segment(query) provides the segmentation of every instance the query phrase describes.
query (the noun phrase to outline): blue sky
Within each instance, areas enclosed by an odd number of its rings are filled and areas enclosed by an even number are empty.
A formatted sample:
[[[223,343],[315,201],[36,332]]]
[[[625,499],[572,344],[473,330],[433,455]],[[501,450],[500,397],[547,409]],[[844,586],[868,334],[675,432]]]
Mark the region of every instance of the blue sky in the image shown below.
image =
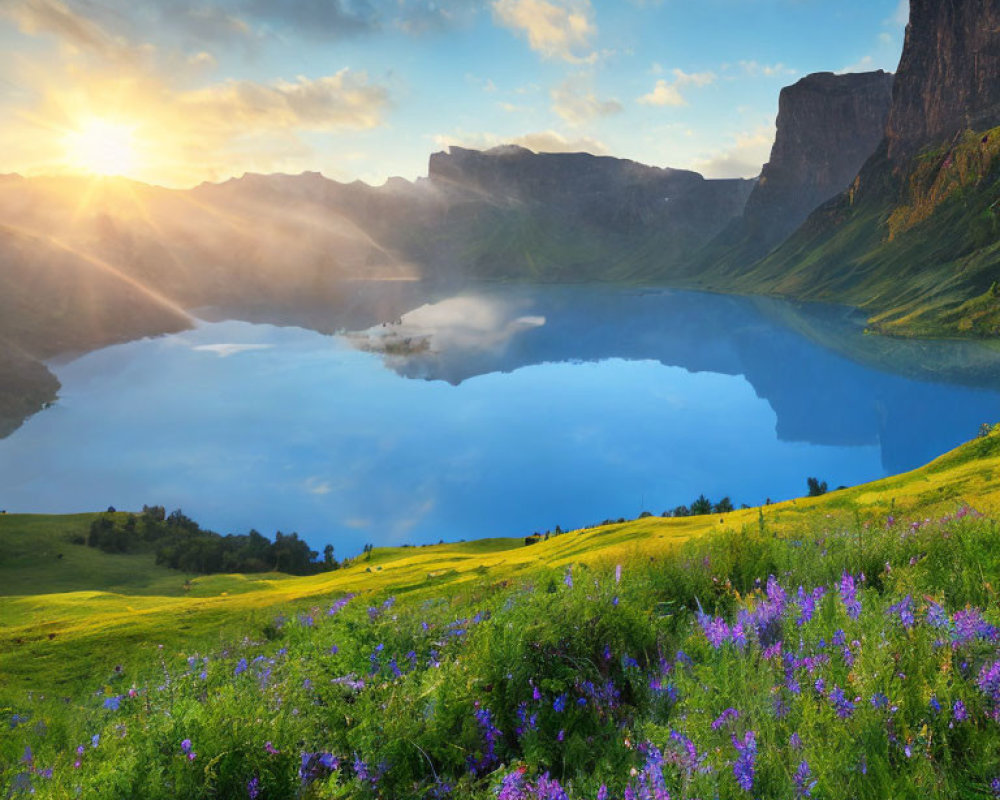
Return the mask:
[[[894,70],[900,55],[908,3],[901,0],[435,0],[0,0],[0,172],[47,173],[116,168],[130,177],[177,187],[251,172],[319,170],[331,178],[379,183],[394,174],[411,179],[425,174],[428,154],[453,144],[478,148],[514,141],[537,150],[587,150],[657,165],[697,169],[710,177],[755,176],[770,151],[780,88],[813,71]],[[95,157],[95,136],[108,139],[102,146],[128,150],[128,158]]]

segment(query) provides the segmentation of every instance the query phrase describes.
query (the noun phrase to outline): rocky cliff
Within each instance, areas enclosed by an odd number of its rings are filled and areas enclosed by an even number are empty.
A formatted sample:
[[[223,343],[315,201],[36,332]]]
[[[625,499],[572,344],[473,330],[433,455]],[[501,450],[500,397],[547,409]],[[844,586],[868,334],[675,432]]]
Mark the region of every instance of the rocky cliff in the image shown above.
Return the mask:
[[[893,102],[887,129],[888,157],[896,164],[912,156],[923,146],[941,142],[966,129],[985,130],[1000,124],[1000,3],[995,0],[911,0],[910,18],[893,93]]]
[[[430,157],[428,181],[444,201],[443,216],[436,228],[439,246],[430,259],[466,275],[485,277],[527,277],[544,280],[604,280],[664,278],[741,212],[754,182],[741,180],[707,180],[695,172],[651,167],[631,161],[582,153],[564,154],[535,153],[520,147],[506,146],[483,152],[454,147]]]
[[[901,335],[1000,335],[1000,203],[1000,15],[1000,0],[911,0],[911,14],[887,123],[886,135],[848,190],[818,209],[789,239],[725,288],[782,294],[854,304],[869,310],[873,330]]]
[[[848,187],[883,137],[890,106],[893,76],[882,71],[855,74],[816,73],[805,77],[780,92],[775,141],[769,162],[764,165],[759,181],[749,198],[743,215],[728,226],[698,257],[692,271],[738,272],[746,269],[794,231],[814,209]]]

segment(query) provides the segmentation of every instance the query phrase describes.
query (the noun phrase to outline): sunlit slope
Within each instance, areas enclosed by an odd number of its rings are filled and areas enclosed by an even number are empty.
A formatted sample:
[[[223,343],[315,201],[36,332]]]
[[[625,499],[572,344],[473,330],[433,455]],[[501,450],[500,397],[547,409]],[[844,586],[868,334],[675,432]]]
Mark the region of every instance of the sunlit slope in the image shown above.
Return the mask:
[[[1000,207],[997,203],[1000,180],[1000,129],[967,133],[961,140],[923,153],[904,166],[898,176],[888,180],[890,166],[881,155],[872,158],[853,188],[816,211],[792,237],[740,275],[723,277],[709,271],[699,279],[704,285],[721,285],[728,291],[774,294],[857,305],[869,313],[871,330],[894,335],[994,337],[1000,329],[1000,290],[996,289],[1000,274]]]
[[[87,528],[93,515],[57,516],[0,515],[0,586],[17,588],[21,594],[0,597],[0,693],[32,688],[69,693],[117,665],[145,662],[160,644],[170,651],[245,637],[264,638],[274,615],[347,593],[434,595],[482,580],[501,581],[570,563],[612,561],[655,556],[692,537],[765,524],[775,535],[792,535],[798,530],[857,525],[857,521],[879,524],[890,514],[907,519],[952,512],[966,503],[992,515],[1000,511],[1000,431],[960,447],[916,471],[822,496],[718,515],[675,519],[650,518],[564,534],[529,546],[521,539],[488,539],[424,547],[380,548],[342,570],[306,577],[228,575],[193,578],[155,566],[151,556],[110,556],[70,542]],[[34,551],[26,547],[28,540],[39,543]]]

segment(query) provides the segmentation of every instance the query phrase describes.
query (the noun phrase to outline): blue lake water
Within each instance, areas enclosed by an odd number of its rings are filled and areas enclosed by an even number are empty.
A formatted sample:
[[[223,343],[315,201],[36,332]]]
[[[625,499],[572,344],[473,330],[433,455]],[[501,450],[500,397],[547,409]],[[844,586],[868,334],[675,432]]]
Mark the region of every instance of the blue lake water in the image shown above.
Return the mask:
[[[974,345],[903,343],[863,336],[857,320],[845,310],[692,293],[585,287],[483,287],[435,297],[368,329],[328,336],[300,327],[228,320],[205,323],[185,333],[114,346],[53,367],[63,385],[58,402],[0,443],[0,507],[12,511],[64,512],[156,504],[178,509],[217,532],[296,531],[318,549],[330,541],[340,556],[355,554],[365,544],[419,543],[567,528],[685,505],[699,494],[751,504],[803,495],[810,475],[836,486],[856,484],[917,466],[975,435],[980,422],[1000,420],[1000,373],[994,352]]]

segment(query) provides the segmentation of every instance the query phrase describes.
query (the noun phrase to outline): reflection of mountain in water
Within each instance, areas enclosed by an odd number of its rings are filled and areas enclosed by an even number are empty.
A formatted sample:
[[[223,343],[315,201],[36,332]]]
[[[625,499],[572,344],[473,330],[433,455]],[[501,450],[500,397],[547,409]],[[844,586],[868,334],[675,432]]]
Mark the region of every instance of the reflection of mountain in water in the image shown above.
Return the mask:
[[[777,415],[777,434],[782,440],[845,446],[881,444],[883,466],[890,474],[914,468],[975,435],[980,422],[1000,419],[1000,353],[969,343],[910,343],[865,337],[852,316],[837,308],[794,306],[782,303],[708,294],[578,287],[491,287],[422,306],[393,323],[351,335],[357,346],[382,352],[389,367],[406,377],[459,383],[475,376],[539,363],[616,358],[651,360],[693,371],[745,376],[758,395],[767,400]]]

